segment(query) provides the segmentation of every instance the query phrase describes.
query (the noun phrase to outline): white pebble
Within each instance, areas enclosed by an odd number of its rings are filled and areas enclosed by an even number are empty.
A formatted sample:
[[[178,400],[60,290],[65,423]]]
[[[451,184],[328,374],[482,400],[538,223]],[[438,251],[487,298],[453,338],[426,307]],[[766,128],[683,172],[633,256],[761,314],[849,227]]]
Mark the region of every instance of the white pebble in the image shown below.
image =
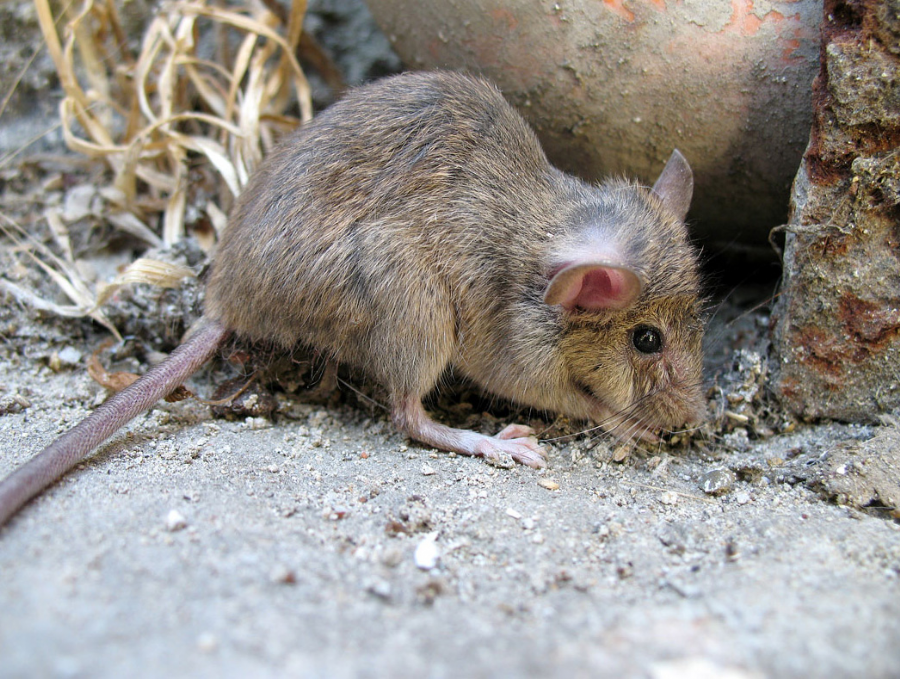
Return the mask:
[[[79,365],[82,360],[83,354],[73,347],[69,346],[59,350],[58,357],[61,362],[66,365]]]
[[[186,518],[181,513],[174,509],[171,509],[167,515],[166,520],[166,530],[170,532],[175,532],[186,528],[187,524]]]
[[[381,599],[388,600],[391,598],[392,590],[390,582],[383,579],[378,579],[368,584],[366,588],[368,592]]]
[[[197,647],[201,652],[208,653],[214,652],[218,646],[218,641],[216,636],[210,632],[204,632],[197,637]]]
[[[263,417],[248,417],[245,421],[245,426],[252,430],[261,430],[266,429],[272,426],[271,421]]]
[[[417,567],[422,570],[431,570],[436,567],[440,559],[440,548],[436,545],[437,535],[435,531],[426,536],[417,546],[414,555],[414,560]]]

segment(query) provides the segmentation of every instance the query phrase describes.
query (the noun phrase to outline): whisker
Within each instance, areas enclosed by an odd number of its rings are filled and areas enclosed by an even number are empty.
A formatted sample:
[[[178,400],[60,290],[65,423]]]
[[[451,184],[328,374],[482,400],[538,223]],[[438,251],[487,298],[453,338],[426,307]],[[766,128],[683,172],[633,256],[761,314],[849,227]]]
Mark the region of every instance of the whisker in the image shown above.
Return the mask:
[[[390,408],[365,394],[348,382],[342,378],[338,377],[337,380],[340,385],[347,388],[359,398],[385,411],[390,412]]]
[[[715,320],[717,316],[726,305],[726,304],[736,292],[740,289],[740,285],[735,285],[715,304],[705,309],[705,311],[712,310],[712,311],[707,320],[708,324]]]
[[[754,313],[776,301],[785,291],[781,290],[774,293],[770,296],[749,309],[740,314],[730,321],[729,326],[740,320]]]
[[[702,425],[696,425],[696,426],[675,430],[670,430],[666,432],[669,434],[674,435],[689,434],[703,430],[702,429]]]
[[[554,438],[543,438],[544,434],[560,427],[564,418],[561,416],[557,416],[550,424],[541,431],[541,441],[554,442],[576,437],[580,435],[583,432],[578,432],[571,434],[567,434]],[[529,409],[529,419],[533,413],[535,409]]]

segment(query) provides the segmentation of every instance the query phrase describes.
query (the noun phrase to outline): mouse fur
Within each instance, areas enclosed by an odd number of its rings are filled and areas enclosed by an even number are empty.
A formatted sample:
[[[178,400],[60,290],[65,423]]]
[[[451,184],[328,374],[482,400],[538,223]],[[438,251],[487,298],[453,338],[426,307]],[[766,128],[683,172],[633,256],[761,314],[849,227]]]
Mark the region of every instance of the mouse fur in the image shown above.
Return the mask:
[[[594,187],[551,167],[533,131],[490,82],[458,74],[434,72],[400,75],[352,92],[274,151],[248,184],[219,247],[207,291],[206,314],[241,335],[260,340],[274,339],[287,348],[301,342],[372,374],[391,394],[395,411],[404,398],[422,399],[449,366],[493,393],[523,404],[581,419],[606,419],[625,412],[645,430],[676,426],[700,417],[700,282],[697,259],[682,220],[660,197],[632,182],[614,179]],[[638,278],[641,294],[624,308],[566,309],[543,302],[551,272],[568,262],[586,260],[614,262]],[[665,329],[667,347],[661,361],[634,355],[627,334],[641,323]],[[686,212],[689,197],[679,196],[678,212]]]

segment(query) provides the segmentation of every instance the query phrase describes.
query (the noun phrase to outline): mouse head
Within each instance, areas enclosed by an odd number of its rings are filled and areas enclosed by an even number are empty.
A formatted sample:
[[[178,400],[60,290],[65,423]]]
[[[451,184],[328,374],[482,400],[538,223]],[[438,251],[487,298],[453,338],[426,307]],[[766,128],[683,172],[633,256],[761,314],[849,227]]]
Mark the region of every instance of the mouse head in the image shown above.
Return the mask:
[[[563,330],[560,343],[571,387],[595,421],[610,420],[621,437],[645,436],[661,429],[670,429],[702,420],[703,402],[701,386],[703,325],[701,314],[698,258],[688,239],[684,222],[693,189],[692,171],[682,155],[675,151],[651,191],[619,181],[595,188],[595,197],[586,202],[575,237],[556,253],[543,301],[560,309]]]

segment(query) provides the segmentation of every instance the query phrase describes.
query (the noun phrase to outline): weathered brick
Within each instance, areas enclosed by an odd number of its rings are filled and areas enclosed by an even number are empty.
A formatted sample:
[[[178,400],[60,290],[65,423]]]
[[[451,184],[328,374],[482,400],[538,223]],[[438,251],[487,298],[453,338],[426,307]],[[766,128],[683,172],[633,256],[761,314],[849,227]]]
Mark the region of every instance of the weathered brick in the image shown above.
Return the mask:
[[[782,289],[773,318],[774,389],[788,408],[802,416],[871,421],[880,413],[900,407],[900,52],[893,40],[900,28],[889,20],[900,15],[897,0],[826,1],[821,69],[814,86],[814,122],[809,145],[793,186],[784,257]]]

